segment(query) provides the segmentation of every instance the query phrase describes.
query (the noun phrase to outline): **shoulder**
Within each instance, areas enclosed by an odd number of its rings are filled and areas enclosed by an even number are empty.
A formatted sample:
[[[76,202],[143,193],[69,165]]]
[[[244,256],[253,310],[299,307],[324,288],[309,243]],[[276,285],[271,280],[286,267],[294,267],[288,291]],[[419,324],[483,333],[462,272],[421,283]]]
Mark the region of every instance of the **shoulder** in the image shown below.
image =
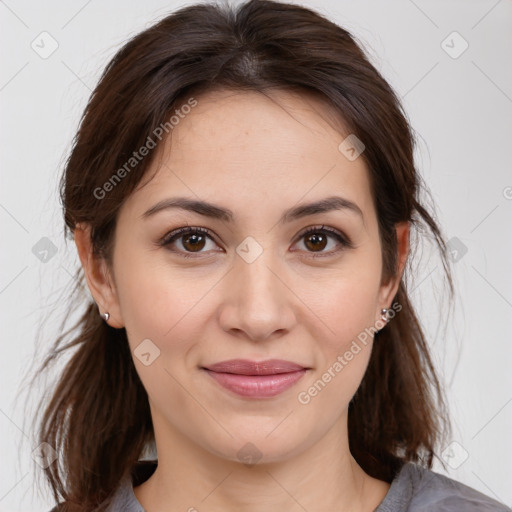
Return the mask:
[[[375,512],[426,512],[430,511],[441,512],[512,512],[512,509],[492,498],[460,482],[410,462],[404,465],[393,481],[387,495]]]
[[[132,468],[129,474],[124,476],[120,481],[118,486],[109,498],[105,508],[101,509],[110,512],[144,512],[144,510],[138,502],[134,494],[133,489],[148,479],[156,469],[157,465],[157,460],[139,460]],[[65,512],[68,510],[65,502],[61,502],[48,512]]]

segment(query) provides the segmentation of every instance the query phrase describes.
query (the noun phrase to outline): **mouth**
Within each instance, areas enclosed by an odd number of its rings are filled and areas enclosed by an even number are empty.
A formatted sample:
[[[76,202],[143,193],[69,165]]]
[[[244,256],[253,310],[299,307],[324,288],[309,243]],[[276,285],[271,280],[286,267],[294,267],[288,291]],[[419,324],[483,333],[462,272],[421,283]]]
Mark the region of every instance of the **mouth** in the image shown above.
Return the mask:
[[[252,398],[267,398],[275,396],[290,388],[302,378],[310,368],[288,361],[276,359],[258,362],[247,360],[235,359],[214,364],[200,368],[224,388],[240,396]]]

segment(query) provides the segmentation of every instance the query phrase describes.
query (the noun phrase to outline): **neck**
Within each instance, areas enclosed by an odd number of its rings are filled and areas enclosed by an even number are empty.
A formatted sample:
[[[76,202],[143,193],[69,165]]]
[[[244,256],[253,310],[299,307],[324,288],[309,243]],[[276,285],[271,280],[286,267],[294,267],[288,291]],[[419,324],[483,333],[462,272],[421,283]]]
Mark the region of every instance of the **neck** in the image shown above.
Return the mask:
[[[250,465],[227,459],[203,449],[177,430],[160,428],[164,424],[154,420],[156,444],[158,448],[158,467],[148,480],[134,489],[136,497],[145,509],[152,512],[175,510],[195,511],[205,509],[213,511],[276,512],[286,509],[290,510],[372,512],[384,498],[391,485],[368,476],[357,463],[349,451],[345,414],[319,442],[295,454],[291,454],[276,461]]]

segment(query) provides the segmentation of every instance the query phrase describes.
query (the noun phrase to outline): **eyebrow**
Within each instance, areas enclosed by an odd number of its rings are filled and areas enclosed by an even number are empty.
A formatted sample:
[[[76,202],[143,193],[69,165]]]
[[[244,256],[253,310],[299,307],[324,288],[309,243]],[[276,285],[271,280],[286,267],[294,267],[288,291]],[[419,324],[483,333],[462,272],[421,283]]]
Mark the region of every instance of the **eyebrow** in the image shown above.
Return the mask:
[[[233,222],[235,217],[232,211],[228,209],[208,202],[181,197],[175,197],[162,200],[146,211],[141,217],[147,219],[162,211],[170,209],[181,209],[211,218],[229,222]],[[343,210],[347,210],[360,216],[364,220],[363,213],[357,204],[345,198],[338,196],[331,196],[315,202],[295,206],[285,211],[278,222],[280,224],[293,221],[311,215],[332,211]]]

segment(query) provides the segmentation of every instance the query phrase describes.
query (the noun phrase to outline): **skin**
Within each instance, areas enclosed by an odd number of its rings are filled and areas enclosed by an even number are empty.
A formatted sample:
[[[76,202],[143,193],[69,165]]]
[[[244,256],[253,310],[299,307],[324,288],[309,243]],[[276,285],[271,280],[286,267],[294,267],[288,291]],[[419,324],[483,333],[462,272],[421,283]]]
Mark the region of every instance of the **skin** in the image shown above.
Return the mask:
[[[160,355],[147,367],[134,355],[135,366],[149,397],[159,461],[153,477],[134,489],[136,497],[148,512],[176,510],[266,512],[374,511],[391,486],[366,474],[348,451],[347,408],[365,373],[373,344],[373,339],[306,405],[298,402],[297,394],[308,389],[348,349],[359,333],[379,322],[381,308],[390,308],[409,252],[409,223],[397,224],[399,274],[382,282],[381,247],[366,165],[362,157],[350,162],[337,148],[349,132],[335,122],[326,106],[313,96],[274,91],[272,100],[257,92],[217,92],[198,97],[198,105],[172,130],[172,152],[168,142],[159,168],[153,161],[152,174],[124,203],[118,215],[112,268],[92,256],[88,226],[79,225],[74,237],[90,291],[102,312],[109,311],[111,327],[125,327],[132,352],[148,337],[160,349]],[[242,398],[223,388],[198,367],[233,358],[290,360],[311,368],[296,385],[271,399]],[[141,215],[162,199],[177,196],[205,200],[232,210],[236,220],[228,222],[177,209],[164,210],[145,220]],[[364,217],[346,209],[315,214],[280,225],[277,221],[286,209],[337,194],[358,204]],[[157,244],[167,233],[187,225],[209,229],[212,234],[196,252],[187,235],[174,241],[174,252]],[[328,243],[316,249],[301,233],[307,227],[324,225],[342,232],[355,246],[347,249],[329,234]],[[248,235],[255,239],[264,252],[249,264],[235,250]],[[256,465],[244,465],[237,454],[248,442],[256,446],[261,456]]]

